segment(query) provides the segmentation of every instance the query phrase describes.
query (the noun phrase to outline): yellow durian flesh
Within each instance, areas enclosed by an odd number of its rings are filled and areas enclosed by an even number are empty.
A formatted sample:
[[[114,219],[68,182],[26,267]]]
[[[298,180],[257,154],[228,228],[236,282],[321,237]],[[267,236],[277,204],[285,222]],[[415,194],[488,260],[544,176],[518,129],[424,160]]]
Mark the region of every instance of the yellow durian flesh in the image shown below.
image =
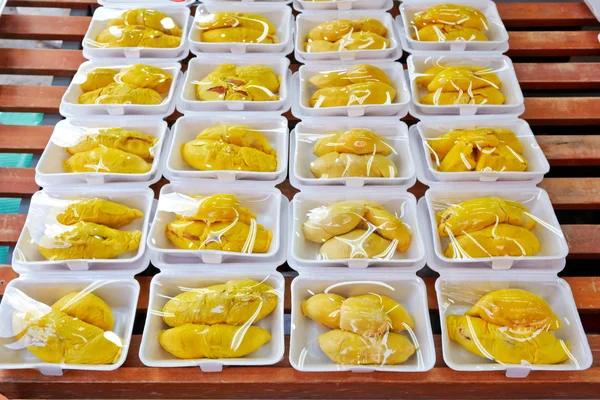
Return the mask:
[[[527,170],[528,163],[525,157],[505,145],[499,145],[498,147],[492,148],[485,148],[480,151],[478,160],[475,169],[478,171],[514,171],[521,172]]]
[[[236,145],[242,147],[251,147],[267,154],[275,156],[276,152],[271,146],[269,142],[263,134],[259,131],[246,126],[238,125],[230,125],[222,124],[205,129],[195,137],[196,139],[213,140],[221,141],[227,143]]]
[[[138,132],[120,128],[102,128],[89,132],[78,144],[66,148],[67,153],[72,155],[78,153],[88,151],[100,146],[116,148],[141,157],[150,162],[154,157],[152,149],[158,141],[158,138],[143,134]]]
[[[200,38],[204,42],[214,42],[223,43],[227,42],[248,43],[271,44],[276,44],[280,42],[274,37],[258,30],[242,27],[227,27],[201,32]]]
[[[329,52],[334,52],[341,51],[338,44],[323,40],[313,40],[315,41],[306,42],[304,47],[306,52],[312,53]]]
[[[338,51],[347,50],[381,50],[390,48],[392,44],[391,41],[386,38],[375,33],[369,32],[362,31],[358,32],[353,32],[336,41],[336,45],[339,46]]]
[[[379,234],[385,239],[396,242],[396,250],[400,252],[406,252],[410,246],[411,240],[410,231],[400,218],[397,217],[379,204],[374,202],[370,202],[366,204],[367,211],[365,215],[366,221],[374,226]]]
[[[152,165],[139,156],[118,149],[99,146],[92,150],[72,155],[69,159],[63,162],[63,169],[67,172],[80,173],[85,172],[108,173],[139,174],[144,174],[148,172],[152,169]]]
[[[484,88],[476,89],[469,92],[447,92],[437,91],[424,96],[419,100],[421,104],[430,105],[447,105],[470,104],[493,105],[500,105],[505,103],[506,98],[500,90],[492,87],[486,87]]]
[[[269,285],[248,279],[232,280],[225,283],[191,290],[180,294],[169,300],[162,309],[162,318],[168,326],[175,327],[187,324],[199,324],[212,325],[217,324],[240,325],[257,322],[269,315],[276,308],[278,301],[278,295],[274,288]]]
[[[371,298],[377,305],[383,309],[383,311],[390,320],[390,325],[389,327],[392,332],[399,332],[410,329],[415,330],[415,324],[414,320],[404,307],[394,300],[386,296],[373,293],[363,295],[357,297],[362,298]]]
[[[474,129],[458,129],[452,130],[436,138],[427,139],[427,145],[431,151],[437,155],[437,159],[443,160],[453,147],[456,144],[461,140],[467,143],[472,144],[479,149],[490,147],[495,147],[499,145],[499,139],[493,128],[476,128]]]
[[[66,207],[56,218],[59,223],[65,225],[73,225],[79,222],[91,222],[107,226],[111,228],[117,229],[129,224],[135,220],[143,217],[145,215],[140,211],[118,203],[102,199],[89,199],[78,201]]]
[[[136,25],[132,26],[122,25],[115,25],[107,28],[102,31],[91,44],[92,47],[105,48],[120,48],[124,47],[145,48],[178,48],[181,44],[181,38],[177,36],[167,34],[147,27]]]
[[[208,222],[206,223],[223,222],[240,221],[248,225],[252,224],[252,220],[256,220],[256,215],[246,208],[241,206],[239,201],[235,195],[222,193],[208,196],[190,196],[198,201],[197,208],[193,211],[193,215],[187,217],[180,215],[176,215],[180,219],[187,219]]]
[[[151,89],[159,93],[164,93],[169,92],[173,79],[173,77],[168,73],[160,68],[145,64],[134,64],[120,71],[115,78],[116,81],[126,83],[141,88]]]
[[[334,237],[323,243],[319,252],[319,258],[323,260],[354,259],[354,258],[375,259],[388,259],[392,257],[394,253],[396,245],[392,242],[366,230],[360,229],[356,229],[348,233]]]
[[[103,88],[114,82],[114,76],[119,72],[110,68],[95,68],[86,74],[86,80],[79,85],[83,93],[88,92]]]
[[[60,298],[56,303],[51,306],[55,310],[60,311],[89,324],[97,327],[105,331],[111,331],[114,326],[114,317],[111,309],[106,302],[91,292],[72,292]]]
[[[336,20],[334,21],[328,21],[320,24],[314,28],[309,32],[307,37],[309,41],[320,41],[335,42],[341,39],[346,35],[351,33],[354,29],[353,22],[349,20]]]
[[[413,39],[421,41],[441,42],[448,41],[488,41],[488,39],[484,33],[477,29],[458,25],[458,26],[439,24],[431,24],[433,25],[428,25],[420,29],[413,35]]]
[[[391,104],[396,97],[396,90],[390,85],[380,82],[363,82],[341,87],[333,87],[320,89],[313,94],[310,99],[310,106],[316,108],[339,107],[358,105],[376,105]]]
[[[444,68],[436,74],[427,86],[428,92],[434,92],[440,89],[445,92],[466,91],[488,87],[493,87],[497,89],[502,88],[502,83],[496,74],[492,70],[485,68],[473,66],[449,66]]]
[[[154,90],[146,88],[140,88],[136,86],[125,83],[120,83],[114,82],[106,87],[82,94],[78,99],[78,104],[127,104],[156,105],[162,103],[163,99],[159,93]]]
[[[374,18],[364,17],[366,18],[361,18],[353,20],[352,23],[355,31],[361,31],[373,33],[384,37],[387,35],[388,31],[384,24],[380,21]]]
[[[460,172],[471,171],[477,166],[477,153],[474,149],[474,145],[463,140],[458,140],[458,141],[445,156],[439,165],[439,171],[444,172]]]
[[[118,25],[129,25],[136,26],[140,25],[162,32],[166,34],[180,37],[182,35],[182,31],[173,18],[162,12],[152,9],[139,8],[124,11],[119,19],[114,20],[108,24],[109,26]]]
[[[424,27],[432,24],[459,25],[464,27],[473,28],[484,31],[489,29],[489,25],[486,17],[482,12],[473,7],[453,4],[441,4],[430,7],[423,11],[416,13],[413,22],[414,26],[420,29]]]
[[[233,27],[237,27],[250,29],[258,31],[262,34],[274,35],[276,32],[276,27],[265,17],[257,14],[249,13],[218,12],[216,13],[197,16],[197,26],[203,31],[207,31],[224,28]]]
[[[363,220],[366,209],[364,203],[357,201],[348,201],[335,203],[329,206],[323,206],[315,208],[309,211],[308,216],[308,220],[303,224],[302,229],[305,239],[318,243],[322,243],[335,236],[344,234],[349,232],[356,228]]]
[[[274,172],[277,168],[277,158],[250,147],[242,147],[232,144],[225,143],[212,140],[193,140],[182,145],[181,154],[184,161],[193,168],[204,171],[227,170],[262,172]]]
[[[384,334],[390,330],[391,326],[391,320],[387,315],[378,299],[371,297],[356,296],[358,297],[350,297],[343,301],[340,310],[340,329],[349,332],[369,337],[379,336]]]
[[[312,296],[309,298],[301,302],[301,310],[303,315],[317,322],[330,329],[340,329],[340,316],[342,303],[344,302],[345,298],[339,295],[331,293],[321,293]]]
[[[398,171],[394,163],[387,158],[379,154],[371,155],[358,155],[350,153],[342,153],[332,152],[318,158],[310,163],[310,172],[317,178],[322,179],[349,178],[349,177],[392,178],[398,176]]]

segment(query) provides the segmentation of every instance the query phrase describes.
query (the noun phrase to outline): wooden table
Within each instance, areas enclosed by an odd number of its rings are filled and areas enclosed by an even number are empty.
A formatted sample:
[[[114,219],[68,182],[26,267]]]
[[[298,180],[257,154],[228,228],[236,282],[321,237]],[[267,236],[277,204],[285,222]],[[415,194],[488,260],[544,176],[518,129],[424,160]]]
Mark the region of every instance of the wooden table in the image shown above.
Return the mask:
[[[203,373],[197,368],[156,369],[143,367],[137,355],[147,306],[150,279],[156,270],[151,267],[137,278],[142,287],[132,343],[126,363],[116,371],[103,373],[67,371],[63,377],[47,377],[34,370],[0,371],[0,392],[10,398],[256,398],[387,398],[394,397],[417,398],[596,398],[600,395],[600,235],[600,63],[585,57],[600,56],[599,25],[583,2],[582,3],[498,4],[500,15],[510,32],[510,51],[525,98],[526,112],[522,117],[530,123],[552,167],[551,172],[540,186],[548,191],[571,249],[566,268],[561,274],[571,286],[595,359],[594,365],[584,372],[534,372],[523,380],[507,379],[502,372],[468,373],[454,371],[445,366],[441,353],[438,307],[433,287],[435,278],[430,271],[421,272],[427,284],[432,322],[436,332],[437,363],[434,369],[426,373],[300,373],[291,368],[286,356],[278,365],[267,367],[231,367],[218,374]],[[14,39],[60,40],[81,42],[90,22],[90,16],[49,17],[45,16],[6,15],[0,18],[0,37]],[[0,54],[0,73],[44,75],[71,77],[85,60],[80,50],[1,49]],[[57,114],[61,97],[66,88],[59,86],[6,86],[0,86],[0,111],[21,111]],[[0,152],[25,152],[41,154],[52,132],[53,126],[0,126]],[[34,169],[5,169],[0,169],[0,197],[28,198],[40,188],[34,183]],[[15,245],[25,220],[25,215],[0,215],[0,245]],[[61,7],[92,10],[96,0],[9,0],[9,6]],[[16,274],[8,267],[0,269],[0,295],[5,286]],[[290,199],[296,191],[286,183],[279,186]],[[288,288],[294,273],[285,265],[279,268],[287,277]],[[418,183],[411,191],[419,198],[427,188]],[[289,290],[286,294],[285,310],[289,313]],[[291,128],[298,121],[287,114]],[[415,120],[408,116],[405,121],[411,125]],[[172,124],[178,114],[167,118]],[[163,179],[155,189],[167,182]],[[292,69],[298,64],[292,59]]]

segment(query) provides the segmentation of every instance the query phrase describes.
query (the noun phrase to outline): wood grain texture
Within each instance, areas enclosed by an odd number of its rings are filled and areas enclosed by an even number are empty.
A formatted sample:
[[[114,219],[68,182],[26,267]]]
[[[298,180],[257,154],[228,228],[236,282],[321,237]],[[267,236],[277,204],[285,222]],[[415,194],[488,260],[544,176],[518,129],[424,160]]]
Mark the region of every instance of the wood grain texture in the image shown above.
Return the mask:
[[[28,15],[3,15],[0,27],[0,37],[8,39],[49,40],[77,41],[81,41],[85,35],[92,17],[68,16]]]
[[[572,135],[566,136],[536,135],[536,139],[538,143],[543,151],[551,166],[596,166],[600,165],[600,136],[592,135]]]
[[[39,75],[58,76],[73,76],[81,64],[86,61],[81,50],[47,49],[3,49],[0,59],[0,73],[7,74]]]
[[[3,197],[29,197],[34,193],[39,190],[39,186],[35,182],[35,170],[32,168],[0,168],[0,195]]]
[[[25,153],[41,154],[45,148],[49,140],[54,128],[53,126],[33,126],[11,125],[0,125],[0,152],[13,153]]]

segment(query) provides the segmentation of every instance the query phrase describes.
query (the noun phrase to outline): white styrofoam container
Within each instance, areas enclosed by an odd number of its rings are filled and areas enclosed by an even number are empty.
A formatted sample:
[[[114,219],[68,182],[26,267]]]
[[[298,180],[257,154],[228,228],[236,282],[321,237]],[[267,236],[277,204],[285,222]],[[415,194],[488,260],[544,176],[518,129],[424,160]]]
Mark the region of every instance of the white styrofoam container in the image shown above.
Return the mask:
[[[482,53],[470,53],[466,54],[437,52],[425,55],[415,54],[408,57],[407,62],[407,68],[409,75],[409,81],[412,97],[412,105],[418,113],[435,116],[440,115],[464,115],[487,114],[503,114],[518,115],[522,113],[524,99],[512,62],[508,57],[500,55],[489,55]],[[499,105],[471,104],[449,105],[425,105],[420,103],[420,99],[429,93],[426,88],[418,86],[415,80],[427,70],[439,64],[446,66],[464,65],[469,66],[477,66],[490,69],[496,74],[502,83],[500,90],[506,98],[505,104]]]
[[[393,6],[393,0],[338,0],[324,1],[302,0],[294,0],[293,3],[295,10],[302,12],[306,11],[308,12],[328,10],[361,10],[365,9],[372,10],[390,10]]]
[[[282,275],[276,272],[274,268],[269,271],[269,267],[256,269],[243,268],[220,270],[210,269],[198,270],[198,265],[189,265],[181,270],[163,272],[153,277],[150,287],[148,311],[139,353],[140,360],[148,367],[184,367],[199,366],[203,372],[221,372],[224,366],[250,366],[271,365],[278,362],[283,358],[285,349],[284,336],[284,301],[285,281]],[[161,330],[170,328],[163,321],[160,313],[167,301],[179,294],[183,293],[182,288],[197,288],[210,286],[238,279],[252,279],[271,286],[276,290],[279,296],[278,304],[273,312],[253,325],[261,327],[271,332],[271,340],[256,351],[244,357],[238,358],[210,359],[180,359],[175,357],[162,348],[158,340],[158,335]]]
[[[176,183],[164,186],[161,190],[157,210],[148,235],[148,246],[158,257],[165,256],[175,259],[174,263],[183,264],[192,257],[194,263],[205,263],[216,264],[234,262],[267,262],[278,254],[280,247],[286,244],[282,230],[282,195],[279,189],[262,186],[258,187],[249,183],[245,185],[238,183],[231,185],[216,182],[212,183],[195,183],[187,182],[183,184]],[[165,226],[177,218],[175,212],[164,211],[168,196],[174,193],[205,196],[222,193],[234,194],[242,205],[257,215],[257,223],[263,225],[266,230],[271,230],[273,235],[269,250],[265,253],[241,253],[213,250],[185,250],[177,248],[165,235]]]
[[[407,189],[414,185],[416,174],[408,141],[408,130],[405,122],[373,118],[325,118],[317,120],[307,120],[297,124],[291,138],[290,167],[290,181],[293,186],[303,190],[319,190],[318,187],[323,185],[356,187],[385,185],[386,186],[399,186]],[[398,176],[394,178],[375,178],[353,177],[322,179],[314,177],[310,170],[310,164],[318,158],[313,154],[313,149],[317,140],[330,132],[362,128],[375,132],[387,141],[392,146],[394,153],[387,157],[398,167]]]
[[[518,263],[525,261],[542,265],[565,259],[569,251],[567,243],[546,191],[540,188],[529,185],[497,185],[485,187],[460,183],[452,183],[451,186],[437,186],[428,190],[425,195],[429,220],[429,230],[428,234],[432,238],[435,257],[445,263],[454,264],[458,267],[469,265],[474,266],[480,266],[485,263],[491,265],[492,269],[507,269]],[[536,236],[540,243],[540,249],[536,255],[516,257],[495,257],[460,259],[449,258],[444,255],[449,239],[440,237],[437,230],[436,212],[458,203],[471,199],[492,196],[522,203],[528,208],[532,216],[537,222],[536,226],[531,232]]]
[[[294,103],[298,105],[295,115],[299,118],[304,119],[308,117],[321,117],[344,116],[352,117],[371,116],[392,116],[402,118],[408,113],[408,105],[410,101],[410,94],[402,66],[399,62],[374,62],[368,64],[379,68],[387,74],[396,92],[396,97],[390,104],[370,105],[359,105],[319,108],[310,107],[310,98],[319,89],[308,81],[311,77],[321,72],[341,70],[345,70],[363,62],[355,61],[340,63],[315,63],[300,66],[298,74],[294,74],[294,79],[299,79],[297,92],[293,96],[297,98]]]
[[[82,291],[88,288],[105,301],[110,307],[113,313],[115,323],[113,332],[123,339],[124,344],[119,360],[113,364],[92,365],[86,364],[55,364],[45,362],[36,357],[25,348],[17,350],[11,349],[5,346],[0,346],[0,369],[37,369],[44,375],[61,376],[65,370],[110,371],[118,368],[125,362],[130,344],[139,293],[139,283],[131,277],[121,277],[113,275],[101,274],[75,277],[63,275],[55,276],[45,276],[37,272],[34,276],[28,273],[8,283],[3,301],[7,301],[6,296],[13,290],[19,290],[33,299],[50,306],[63,296],[74,291]],[[18,332],[12,332],[12,316],[14,311],[13,307],[7,304],[3,304],[0,308],[0,337],[14,337]]]
[[[236,54],[257,53],[276,53],[285,55],[293,52],[293,20],[292,11],[290,7],[275,3],[259,3],[255,4],[244,2],[240,3],[224,2],[206,2],[197,8],[193,24],[189,34],[190,49],[194,54],[211,53],[232,53]],[[198,27],[197,23],[200,16],[211,13],[224,12],[249,13],[258,14],[268,19],[277,29],[275,36],[279,42],[278,44],[244,43],[225,43],[203,42],[201,39],[201,31]]]
[[[351,10],[349,11],[323,11],[304,13],[298,15],[296,19],[295,58],[300,62],[335,60],[347,61],[356,60],[395,60],[401,57],[402,52],[395,25],[392,16],[388,13],[382,10]],[[383,23],[388,30],[387,39],[390,40],[390,47],[386,49],[374,50],[349,50],[330,52],[305,52],[306,37],[311,30],[322,23],[329,21],[342,20],[351,20],[368,17],[376,19]]]
[[[146,240],[154,197],[153,191],[148,188],[142,189],[123,189],[116,191],[108,187],[83,187],[78,188],[62,189],[45,189],[34,194],[31,200],[30,211],[15,248],[13,256],[13,267],[17,273],[43,274],[56,273],[65,273],[65,271],[85,271],[90,270],[114,273],[121,271],[126,271],[132,275],[144,270],[149,265],[149,255],[146,249]],[[98,198],[113,201],[144,212],[143,218],[134,221],[119,230],[130,231],[138,230],[142,232],[139,248],[136,252],[124,253],[113,259],[100,259],[94,260],[80,259],[51,261],[46,259],[39,253],[37,244],[32,237],[31,231],[39,231],[59,224],[50,214],[39,215],[30,212],[36,209],[43,212],[49,207],[47,196],[61,200],[66,200],[92,198]]]
[[[144,6],[154,6],[158,7],[162,6],[179,7],[184,7],[192,4],[197,0],[144,0]],[[98,0],[98,3],[103,6],[117,7],[124,6],[139,6],[140,4],[139,0]]]
[[[92,19],[82,43],[85,57],[90,59],[105,58],[129,58],[133,59],[146,58],[182,59],[188,56],[188,49],[187,38],[190,22],[190,9],[187,7],[177,7],[169,6],[164,8],[156,7],[155,10],[162,12],[171,17],[176,24],[182,29],[182,33],[180,45],[175,48],[159,48],[127,47],[105,48],[100,46],[95,42],[95,38],[107,27],[109,21],[116,18],[119,18],[126,9],[139,8],[134,3],[124,8],[111,8],[99,7],[94,13]]]
[[[155,180],[160,177],[159,166],[161,162],[162,151],[166,144],[169,131],[166,122],[160,119],[138,119],[95,117],[77,118],[63,120],[57,123],[50,139],[36,167],[36,182],[41,186],[92,184],[115,183],[119,182],[136,183],[145,183],[147,187]],[[123,128],[139,132],[160,139],[155,146],[154,158],[150,172],[142,174],[110,173],[94,172],[70,173],[64,172],[63,163],[71,157],[61,145],[61,138],[67,138],[71,132],[75,137],[82,130],[89,128],[110,128]]]
[[[539,146],[531,129],[527,122],[521,119],[502,119],[496,118],[483,120],[474,118],[460,116],[441,122],[427,120],[419,122],[416,126],[416,133],[419,137],[414,141],[418,148],[413,148],[413,154],[423,155],[422,162],[429,173],[439,182],[474,181],[490,182],[495,181],[532,181],[539,184],[545,174],[549,172],[550,166],[543,152]],[[427,150],[427,139],[435,138],[455,129],[474,129],[478,127],[498,127],[510,129],[514,132],[523,146],[523,156],[528,162],[527,170],[522,172],[510,171],[478,171],[456,172],[441,172],[437,170],[434,161]]]
[[[440,313],[443,355],[445,363],[451,368],[458,371],[506,371],[506,377],[525,378],[531,370],[567,371],[588,369],[592,363],[592,354],[577,309],[571,290],[567,282],[550,273],[535,274],[503,272],[483,273],[472,272],[468,274],[454,273],[443,273],[435,284]],[[563,363],[551,365],[545,364],[502,364],[473,354],[448,337],[446,317],[453,314],[463,315],[473,304],[464,301],[466,294],[479,293],[483,294],[491,291],[507,288],[521,289],[534,293],[546,300],[554,312],[562,322],[562,328],[552,332],[556,337],[565,341],[571,346],[570,351],[571,358]]]
[[[179,95],[178,110],[183,113],[196,112],[250,111],[275,112],[282,114],[289,109],[289,99],[290,95],[289,84],[290,73],[288,68],[290,63],[289,59],[283,56],[267,55],[250,55],[242,57],[230,55],[216,55],[202,54],[191,60],[185,75],[183,87]],[[279,93],[280,99],[276,101],[200,101],[196,99],[194,82],[199,82],[208,75],[217,67],[223,64],[248,65],[262,65],[270,67],[281,79]]]
[[[220,116],[196,116],[190,115],[179,118],[173,129],[173,137],[170,141],[165,169],[163,174],[171,181],[180,181],[192,179],[214,179],[219,181],[232,182],[239,180],[243,180],[267,182],[275,184],[285,179],[287,166],[289,133],[287,120],[283,117],[273,117],[241,116],[236,114],[228,113]],[[221,171],[200,171],[193,168],[184,161],[180,151],[183,144],[195,139],[198,134],[207,128],[223,124],[248,126],[261,132],[269,142],[272,148],[276,150],[278,163],[276,172],[254,172],[225,170]]]
[[[416,200],[413,194],[399,190],[384,192],[376,187],[367,188],[347,189],[341,191],[334,188],[322,188],[297,193],[291,203],[291,226],[292,237],[290,242],[291,246],[288,261],[293,269],[300,269],[317,268],[319,269],[343,266],[351,268],[384,267],[398,267],[405,271],[416,271],[422,268],[425,262],[425,252],[418,226]],[[385,259],[366,259],[362,258],[330,260],[319,260],[318,255],[321,244],[306,240],[302,232],[302,224],[307,221],[308,212],[315,208],[329,205],[342,201],[351,201],[354,200],[377,201],[389,211],[398,215],[409,229],[412,239],[409,249],[405,253],[394,252],[393,258]]]
[[[584,1],[589,8],[592,13],[599,22],[600,22],[600,0],[584,0]],[[598,37],[598,38],[600,42],[600,33]]]
[[[173,113],[175,106],[175,99],[182,76],[181,71],[181,64],[177,62],[170,62],[158,59],[133,60],[131,59],[105,59],[101,60],[89,61],[82,63],[62,98],[60,106],[60,114],[66,117],[81,116],[104,115],[116,116],[129,115],[137,115],[166,117]],[[78,104],[78,98],[82,93],[79,85],[85,81],[87,74],[92,70],[99,67],[122,69],[135,64],[148,64],[162,69],[174,77],[168,94],[162,94],[164,100],[161,104],[153,105],[125,104]]]
[[[487,37],[489,41],[459,41],[433,42],[419,41],[412,38],[412,34],[417,33],[411,23],[414,19],[416,13],[421,12],[435,5],[444,4],[441,0],[406,0],[401,3],[400,8],[401,18],[399,27],[399,34],[402,38],[402,42],[406,43],[404,50],[411,52],[417,51],[501,51],[508,46],[508,34],[506,29],[502,22],[496,6],[494,2],[489,0],[457,0],[452,2],[452,4],[463,5],[475,8],[483,13],[487,17],[489,29],[483,32]]]
[[[380,371],[393,372],[424,372],[432,369],[435,363],[435,349],[430,322],[426,287],[422,279],[413,274],[407,275],[400,273],[384,273],[377,271],[351,271],[335,268],[328,273],[318,274],[302,273],[291,282],[292,298],[291,332],[289,358],[291,366],[300,371],[309,372],[332,372],[341,371],[364,372]],[[374,293],[387,296],[400,303],[415,320],[415,328],[413,332],[404,331],[400,333],[408,338],[417,348],[416,352],[404,363],[397,365],[339,365],[330,360],[320,349],[316,337],[330,330],[302,315],[301,302],[316,294],[324,292],[338,294],[346,297]]]

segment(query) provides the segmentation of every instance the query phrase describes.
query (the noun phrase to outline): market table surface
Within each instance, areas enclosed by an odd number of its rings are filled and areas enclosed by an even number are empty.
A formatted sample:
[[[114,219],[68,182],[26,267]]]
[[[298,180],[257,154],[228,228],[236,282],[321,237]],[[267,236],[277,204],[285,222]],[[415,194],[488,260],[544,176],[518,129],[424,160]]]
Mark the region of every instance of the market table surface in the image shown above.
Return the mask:
[[[0,371],[0,392],[9,398],[251,398],[385,398],[396,397],[419,398],[597,398],[600,394],[600,274],[597,267],[600,256],[600,102],[600,45],[598,38],[600,26],[585,3],[498,3],[498,9],[510,35],[510,51],[506,54],[512,58],[525,98],[526,113],[521,117],[529,122],[552,167],[551,172],[539,186],[548,191],[571,250],[565,270],[560,274],[571,286],[594,357],[594,364],[586,371],[562,372],[533,371],[526,379],[509,379],[501,372],[455,372],[444,364],[441,351],[438,308],[434,290],[435,274],[428,269],[421,271],[428,289],[430,312],[434,328],[437,357],[435,368],[425,373],[301,373],[291,368],[286,356],[279,364],[267,367],[230,367],[219,373],[202,373],[199,368],[147,368],[139,361],[138,352],[148,301],[150,279],[157,271],[153,266],[137,277],[141,287],[134,333],[127,360],[120,369],[110,372],[66,371],[63,377],[47,377],[34,370]],[[81,42],[91,19],[88,15],[57,17],[24,15],[5,15],[0,18],[0,38]],[[0,74],[43,75],[71,78],[84,60],[81,50],[14,49],[0,49]],[[0,85],[0,111],[56,114],[66,86],[28,86]],[[42,153],[52,132],[53,126],[0,126],[0,152]],[[28,198],[40,188],[35,184],[33,168],[0,168],[0,197]],[[96,6],[96,0],[8,0],[8,6],[41,7],[61,7],[84,10],[89,16]],[[0,245],[14,246],[25,221],[25,215],[0,215]],[[0,296],[9,281],[17,276],[8,265],[0,269]],[[291,199],[296,191],[287,181],[278,187]],[[278,269],[286,275],[287,288],[295,274],[285,264]],[[419,198],[427,187],[419,183],[409,190]],[[289,289],[285,299],[286,315],[290,312]],[[163,179],[154,186],[156,193],[167,181]],[[298,121],[288,112],[290,128]],[[298,63],[291,57],[292,69],[298,69]],[[416,122],[409,115],[405,120],[410,125]],[[170,123],[177,119],[177,114],[167,118]],[[396,3],[392,13],[398,15]]]

